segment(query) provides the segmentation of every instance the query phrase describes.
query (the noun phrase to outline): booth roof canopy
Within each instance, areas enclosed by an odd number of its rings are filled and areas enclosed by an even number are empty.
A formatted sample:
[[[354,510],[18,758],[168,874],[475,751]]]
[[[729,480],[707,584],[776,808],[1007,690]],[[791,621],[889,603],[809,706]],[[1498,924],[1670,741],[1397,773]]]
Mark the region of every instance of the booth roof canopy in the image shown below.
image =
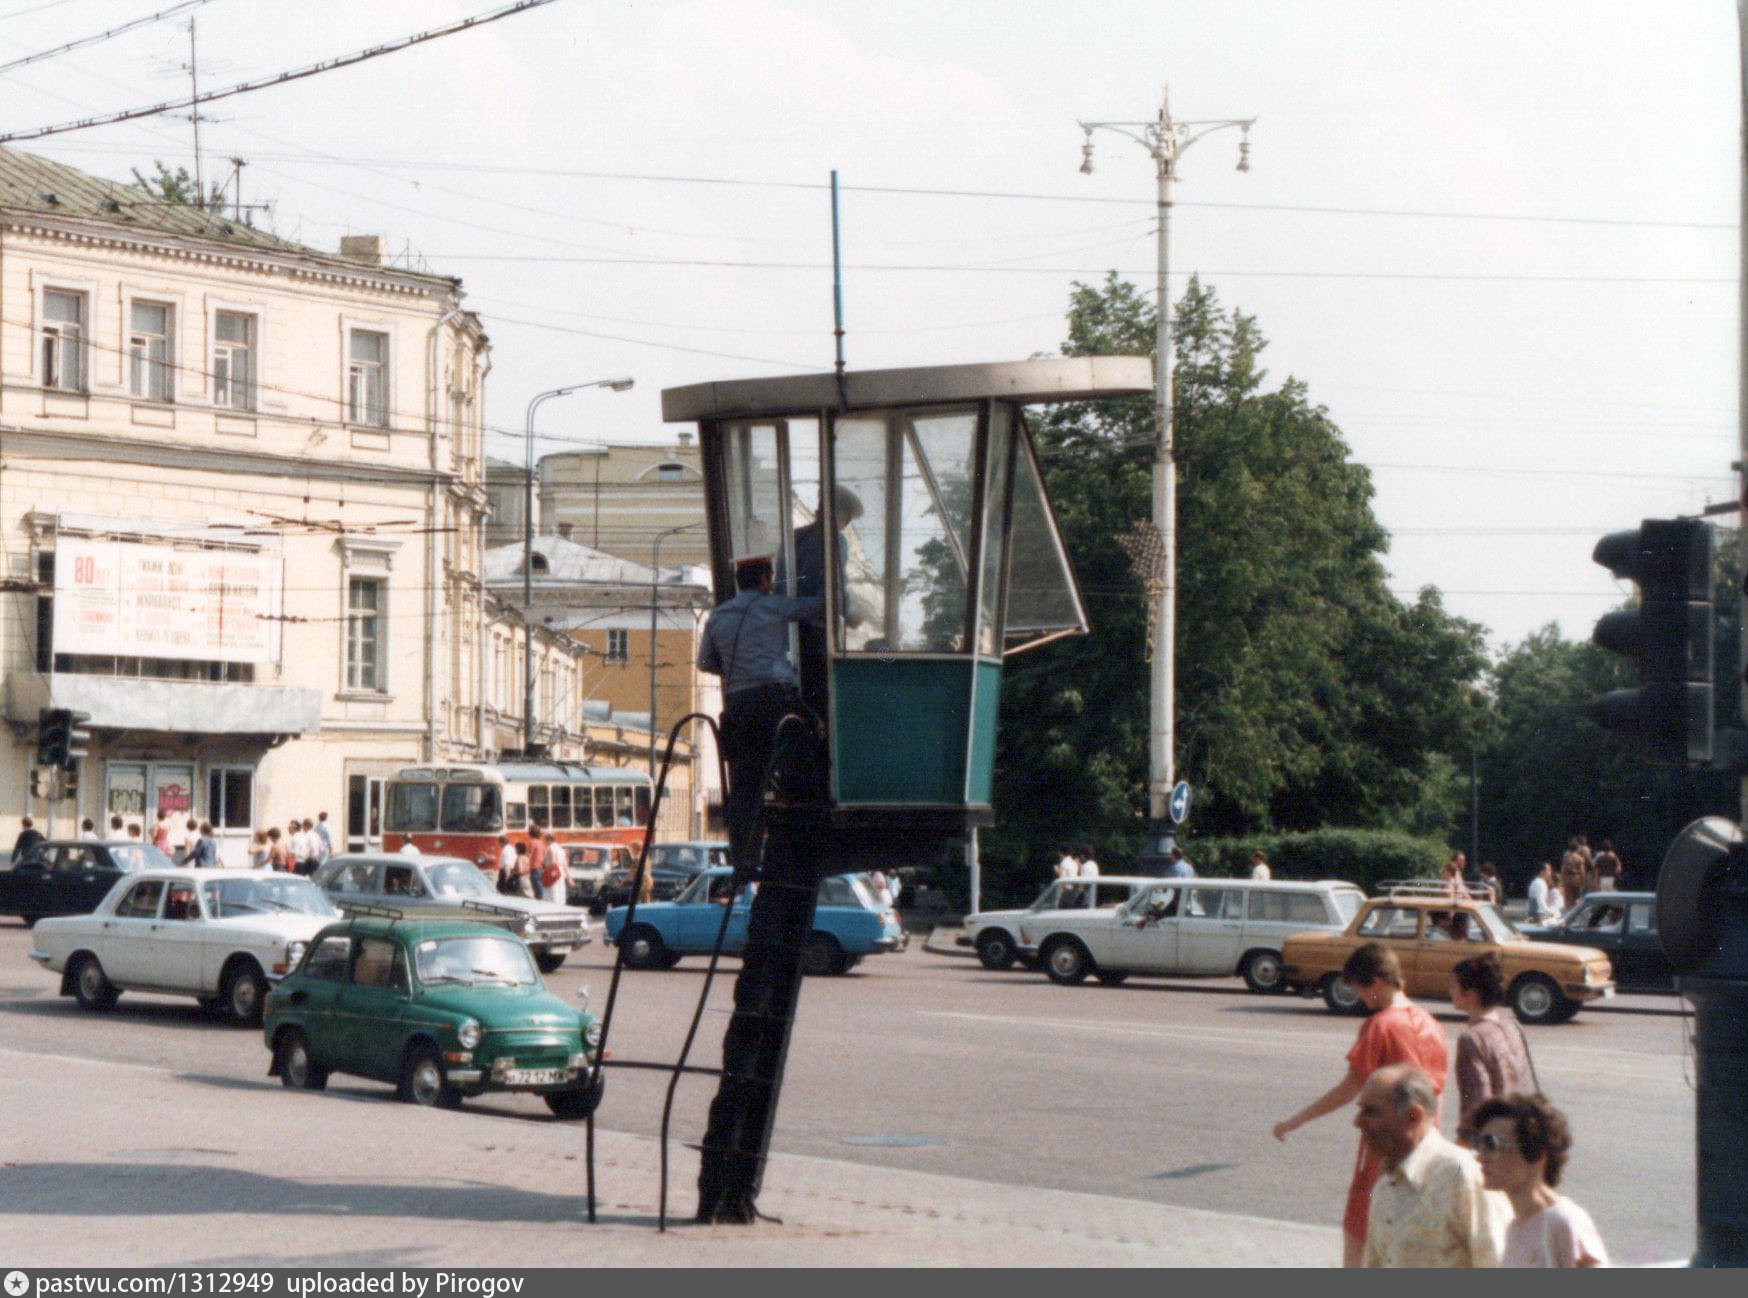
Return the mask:
[[[1104,356],[1035,359],[1013,362],[846,372],[841,403],[838,377],[833,373],[715,382],[663,390],[663,420],[699,422],[729,418],[808,414],[824,409],[870,409],[958,403],[992,398],[1019,404],[1032,404],[1116,398],[1151,394],[1154,379],[1150,357]]]

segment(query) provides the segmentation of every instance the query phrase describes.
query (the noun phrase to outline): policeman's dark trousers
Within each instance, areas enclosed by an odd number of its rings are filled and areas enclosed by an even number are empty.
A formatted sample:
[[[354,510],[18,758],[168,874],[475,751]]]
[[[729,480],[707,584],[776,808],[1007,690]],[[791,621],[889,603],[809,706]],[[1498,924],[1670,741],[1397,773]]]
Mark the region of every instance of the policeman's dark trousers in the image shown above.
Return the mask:
[[[786,714],[801,710],[800,693],[792,686],[770,685],[734,692],[727,697],[722,720],[721,741],[730,784],[726,807],[733,867],[745,878],[759,869],[759,845],[754,832],[764,791],[766,771],[776,745],[778,724]]]

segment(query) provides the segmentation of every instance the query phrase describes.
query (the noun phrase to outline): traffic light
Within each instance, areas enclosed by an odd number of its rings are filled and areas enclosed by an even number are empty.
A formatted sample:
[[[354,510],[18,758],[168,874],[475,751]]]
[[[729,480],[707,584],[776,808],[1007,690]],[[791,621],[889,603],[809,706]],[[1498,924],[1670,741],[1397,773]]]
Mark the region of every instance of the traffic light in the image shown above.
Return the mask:
[[[38,738],[36,760],[38,765],[71,769],[75,763],[87,755],[90,734],[80,726],[90,719],[89,714],[65,709],[44,709],[39,712]]]
[[[1593,558],[1617,576],[1633,579],[1639,586],[1639,607],[1607,614],[1595,624],[1594,643],[1636,661],[1641,685],[1608,693],[1593,708],[1598,724],[1627,735],[1650,762],[1673,765],[1705,764],[1713,755],[1712,532],[1702,519],[1645,520],[1637,530],[1612,533],[1598,541]]]
[[[58,767],[64,765],[70,744],[71,713],[65,710],[44,709],[39,712],[38,739],[36,761],[39,766]]]
[[[33,766],[30,773],[30,796],[34,799],[44,799],[47,795],[45,790],[49,787],[44,777],[49,774],[40,766]]]

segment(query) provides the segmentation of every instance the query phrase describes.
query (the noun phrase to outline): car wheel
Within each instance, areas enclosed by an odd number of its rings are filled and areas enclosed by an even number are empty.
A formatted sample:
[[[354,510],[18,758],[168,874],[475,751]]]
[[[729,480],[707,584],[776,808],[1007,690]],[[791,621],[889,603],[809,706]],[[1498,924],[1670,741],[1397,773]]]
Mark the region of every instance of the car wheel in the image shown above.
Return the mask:
[[[989,929],[979,935],[975,944],[978,957],[985,969],[996,971],[1005,970],[1014,964],[1019,957],[1013,938],[1001,929]]]
[[[1523,974],[1512,983],[1506,998],[1519,1022],[1527,1024],[1544,1024],[1562,1021],[1576,1012],[1577,1004],[1568,1002],[1553,980],[1544,975],[1532,972]],[[1567,1004],[1572,1004],[1571,1013],[1566,1012]]]
[[[673,967],[662,962],[669,959],[669,954],[659,934],[654,929],[644,925],[637,925],[620,941],[625,967],[637,970]]]
[[[451,1108],[460,1107],[461,1095],[448,1083],[437,1049],[425,1043],[409,1050],[403,1068],[399,1091],[400,1098],[417,1106]]]
[[[259,1023],[267,990],[266,980],[257,967],[245,961],[240,961],[227,970],[221,988],[221,999],[224,1013],[231,1022],[242,1027]]]
[[[1320,990],[1327,1007],[1334,1013],[1352,1015],[1366,1013],[1365,1005],[1352,985],[1340,973],[1329,973],[1320,982]]]
[[[104,1011],[114,1007],[120,992],[107,978],[97,958],[91,955],[81,957],[73,978],[75,997],[80,1006],[88,1010]]]
[[[323,1090],[328,1082],[329,1071],[313,1061],[307,1039],[302,1030],[290,1029],[280,1040],[279,1072],[282,1084],[288,1088],[312,1090]]]
[[[566,1120],[576,1120],[586,1118],[598,1107],[604,1087],[604,1081],[597,1079],[591,1087],[585,1079],[583,1084],[571,1090],[549,1093],[543,1097],[548,1108],[556,1117]]]
[[[555,972],[564,964],[568,953],[544,953],[534,952],[536,962],[539,969],[543,974],[549,974]]]
[[[803,946],[800,953],[800,963],[803,974],[812,976],[844,974],[848,968],[847,958],[835,938],[826,933],[814,932]]]
[[[1273,994],[1284,990],[1284,968],[1280,954],[1272,950],[1257,950],[1246,955],[1239,971],[1250,991],[1260,994]]]
[[[1072,939],[1060,939],[1045,948],[1040,958],[1048,977],[1059,984],[1072,985],[1082,983],[1090,972],[1090,959],[1085,949],[1079,942]]]
[[[1128,971],[1105,970],[1101,969],[1095,971],[1095,976],[1101,984],[1108,986],[1118,986],[1125,982],[1130,975]]]

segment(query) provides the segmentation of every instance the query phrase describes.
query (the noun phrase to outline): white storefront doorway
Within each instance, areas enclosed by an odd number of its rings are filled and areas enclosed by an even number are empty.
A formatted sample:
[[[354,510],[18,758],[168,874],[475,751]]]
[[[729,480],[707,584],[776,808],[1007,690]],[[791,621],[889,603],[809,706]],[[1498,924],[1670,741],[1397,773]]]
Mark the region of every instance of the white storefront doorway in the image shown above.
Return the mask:
[[[253,831],[253,769],[248,767],[209,767],[208,772],[208,816],[218,840],[220,861],[226,866],[247,866]]]

